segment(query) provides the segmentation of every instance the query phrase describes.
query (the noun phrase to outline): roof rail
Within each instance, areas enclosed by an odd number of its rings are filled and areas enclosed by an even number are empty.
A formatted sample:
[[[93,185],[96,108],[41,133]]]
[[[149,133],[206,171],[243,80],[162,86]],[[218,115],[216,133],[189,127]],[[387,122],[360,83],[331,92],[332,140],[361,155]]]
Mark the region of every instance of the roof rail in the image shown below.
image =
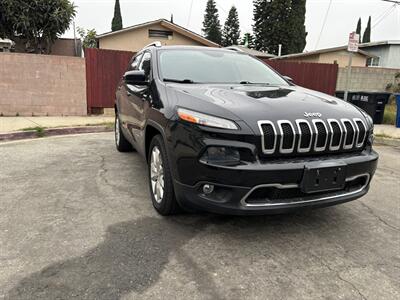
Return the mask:
[[[161,47],[162,45],[163,44],[159,41],[154,41],[156,42],[153,42],[145,46],[144,49],[151,47]]]
[[[234,46],[228,46],[230,47],[225,47],[225,49],[226,49],[238,52],[245,52],[239,48],[238,48]]]

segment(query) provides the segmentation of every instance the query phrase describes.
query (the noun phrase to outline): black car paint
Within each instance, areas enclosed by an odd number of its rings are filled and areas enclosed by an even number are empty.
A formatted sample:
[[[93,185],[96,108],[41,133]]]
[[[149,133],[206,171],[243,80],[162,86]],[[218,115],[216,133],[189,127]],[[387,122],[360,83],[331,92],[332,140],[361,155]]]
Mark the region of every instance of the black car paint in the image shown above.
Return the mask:
[[[348,176],[367,173],[372,178],[377,165],[378,156],[369,145],[361,151],[349,150],[339,154],[326,152],[293,156],[281,154],[277,157],[264,157],[261,150],[260,139],[261,135],[257,124],[258,120],[291,120],[302,118],[305,112],[312,113],[317,112],[322,114],[322,119],[333,118],[360,118],[368,125],[368,120],[356,107],[337,98],[321,93],[296,86],[290,83],[283,86],[232,84],[187,84],[163,82],[160,76],[158,61],[158,51],[168,51],[168,49],[180,49],[185,47],[151,47],[143,51],[151,52],[151,71],[147,85],[128,85],[122,78],[116,94],[116,109],[122,123],[122,129],[126,137],[143,157],[147,159],[147,148],[152,136],[158,132],[162,135],[167,150],[177,198],[182,207],[202,209],[220,213],[244,214],[282,212],[303,207],[315,207],[332,205],[359,198],[367,192],[368,187],[360,193],[347,197],[338,198],[333,201],[314,202],[275,207],[243,207],[239,199],[254,186],[265,183],[278,183],[282,184],[299,183],[302,179],[305,163],[312,161],[339,161],[349,164]],[[241,149],[244,156],[248,158],[243,164],[236,166],[218,166],[206,164],[199,160],[203,152],[210,145],[235,147]],[[196,125],[180,120],[177,116],[177,107],[181,107],[234,121],[240,130],[228,130]],[[223,201],[207,198],[201,191],[201,186],[207,182],[228,191],[228,198]],[[213,51],[232,51],[216,49]]]

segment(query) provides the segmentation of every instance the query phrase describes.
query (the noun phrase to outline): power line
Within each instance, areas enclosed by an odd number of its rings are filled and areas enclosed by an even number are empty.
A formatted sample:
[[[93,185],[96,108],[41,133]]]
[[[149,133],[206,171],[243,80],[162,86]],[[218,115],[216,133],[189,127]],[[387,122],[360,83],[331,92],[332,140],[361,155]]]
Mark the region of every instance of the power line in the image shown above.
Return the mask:
[[[389,9],[386,14],[383,16],[377,21],[375,23],[371,28],[375,28],[378,25],[395,10],[397,4],[394,4],[394,5],[390,7],[390,11]]]
[[[193,5],[193,0],[192,0],[190,6],[188,17],[187,23],[186,27],[188,27],[190,22],[191,16]]]
[[[323,24],[321,28],[321,29],[317,42],[315,46],[315,50],[317,49],[318,45],[324,29],[327,19],[330,9],[332,2],[332,0],[330,0],[326,13],[324,19]]]

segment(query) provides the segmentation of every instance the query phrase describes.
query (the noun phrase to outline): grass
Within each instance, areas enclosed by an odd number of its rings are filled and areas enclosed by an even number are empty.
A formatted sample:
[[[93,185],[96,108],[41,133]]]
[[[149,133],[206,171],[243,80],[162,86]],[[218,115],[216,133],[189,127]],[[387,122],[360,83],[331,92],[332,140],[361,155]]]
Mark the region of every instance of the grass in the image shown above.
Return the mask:
[[[31,127],[20,129],[23,131],[35,131],[38,138],[39,137],[43,137],[45,135],[45,131],[46,127],[42,127],[39,126],[35,127]]]
[[[390,102],[385,106],[385,110],[383,120],[383,124],[387,124],[394,125],[396,124],[396,118],[397,108],[395,98],[394,100],[394,97],[388,101]]]

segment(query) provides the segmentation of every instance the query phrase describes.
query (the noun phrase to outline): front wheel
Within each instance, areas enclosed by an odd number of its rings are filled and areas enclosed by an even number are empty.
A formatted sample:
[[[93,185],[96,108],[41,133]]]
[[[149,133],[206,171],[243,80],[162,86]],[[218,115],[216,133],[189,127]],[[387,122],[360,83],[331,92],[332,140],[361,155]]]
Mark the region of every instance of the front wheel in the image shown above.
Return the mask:
[[[164,143],[161,135],[156,135],[152,140],[149,149],[149,160],[148,164],[149,174],[149,181],[152,203],[157,212],[163,215],[171,215],[179,212],[179,206],[176,200],[173,186],[173,182],[169,166],[168,159]]]

